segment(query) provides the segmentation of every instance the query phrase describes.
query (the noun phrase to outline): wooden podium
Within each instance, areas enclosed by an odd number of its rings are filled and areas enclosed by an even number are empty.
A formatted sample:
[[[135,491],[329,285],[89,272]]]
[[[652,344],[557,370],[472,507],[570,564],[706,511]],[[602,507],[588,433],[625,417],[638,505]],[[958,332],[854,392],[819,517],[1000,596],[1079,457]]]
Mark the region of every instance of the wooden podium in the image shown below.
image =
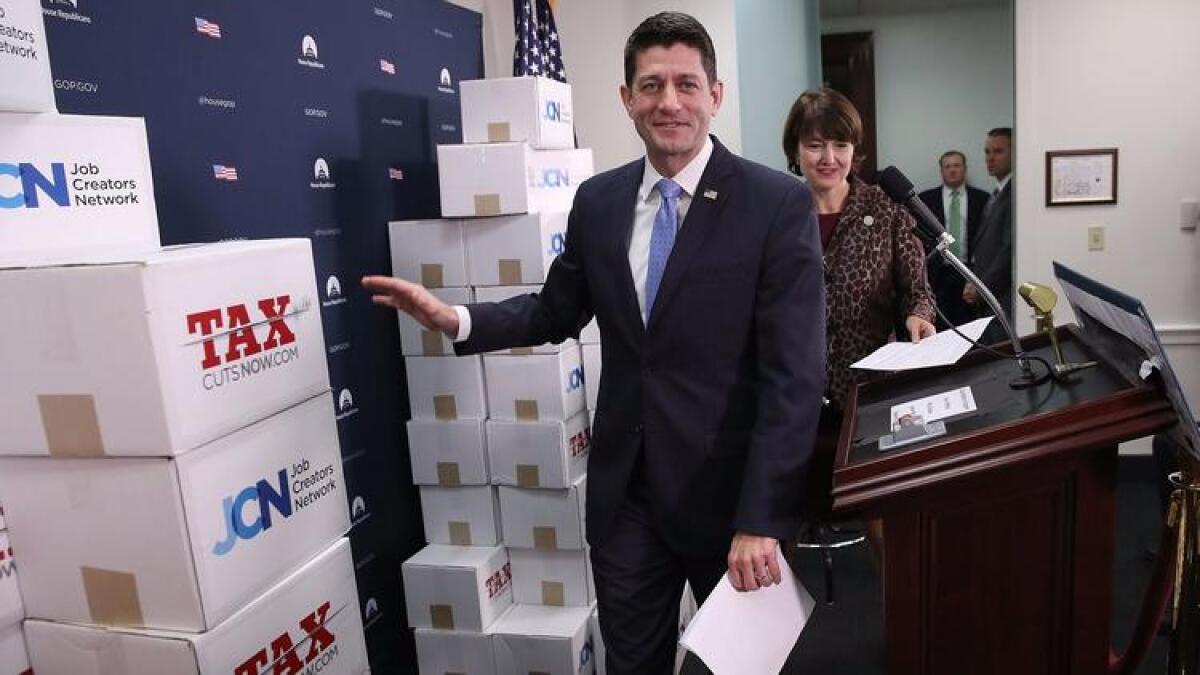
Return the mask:
[[[978,351],[952,367],[900,374],[851,390],[841,431],[833,483],[833,508],[836,513],[881,519],[884,533],[883,576],[887,674],[892,675],[966,675],[970,674],[1081,675],[1106,673],[1109,652],[1117,443],[1163,430],[1177,419],[1168,402],[1156,389],[1126,376],[1082,341],[1077,329],[1058,329],[1065,358],[1072,362],[1099,360],[1101,365],[1074,373],[1071,383],[1049,383],[1021,391],[1007,385],[1018,372],[1016,362]],[[892,405],[970,385],[978,411],[947,422],[945,436],[882,452],[877,440],[889,432]],[[1024,339],[1026,350],[1053,363],[1053,352],[1045,336]]]

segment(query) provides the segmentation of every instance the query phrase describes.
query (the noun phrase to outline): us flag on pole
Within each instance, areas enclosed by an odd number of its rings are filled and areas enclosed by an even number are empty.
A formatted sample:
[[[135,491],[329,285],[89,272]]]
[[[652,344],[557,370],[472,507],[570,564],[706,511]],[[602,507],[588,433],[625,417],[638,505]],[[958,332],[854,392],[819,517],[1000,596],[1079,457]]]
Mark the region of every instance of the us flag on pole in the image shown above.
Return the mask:
[[[559,38],[549,0],[514,0],[514,12],[516,36],[513,76],[542,76],[565,82],[566,80]]]

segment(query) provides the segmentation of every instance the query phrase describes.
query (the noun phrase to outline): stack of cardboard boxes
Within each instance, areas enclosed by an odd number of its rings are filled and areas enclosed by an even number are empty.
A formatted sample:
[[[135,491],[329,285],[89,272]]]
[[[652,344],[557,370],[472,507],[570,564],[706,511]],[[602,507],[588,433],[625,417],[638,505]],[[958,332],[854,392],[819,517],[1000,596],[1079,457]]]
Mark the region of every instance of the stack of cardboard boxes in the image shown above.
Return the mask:
[[[451,342],[402,315],[400,321],[414,419],[409,427],[414,482],[421,484],[427,538],[431,545],[404,564],[405,590],[422,673],[591,673],[594,667],[589,620],[595,598],[584,530],[587,455],[591,446],[582,350],[576,340],[506,350],[477,357],[454,358]],[[575,149],[569,85],[551,80],[527,77],[462,82],[461,89],[464,144],[438,147],[443,220],[391,223],[393,274],[422,283],[447,303],[498,302],[517,295],[538,292],[555,257],[564,249],[567,217],[577,185],[593,173],[591,152]]]
[[[48,68],[43,68],[45,96],[26,96],[19,113],[0,113],[4,207],[0,211],[0,312],[7,318],[0,339],[0,487],[8,529],[0,539],[0,674],[32,667],[41,675],[123,672],[266,673],[272,663],[333,674],[366,672],[367,663],[348,542],[342,538],[349,524],[310,247],[303,239],[160,248],[144,125],[142,120],[55,115]],[[34,41],[44,59],[39,2],[22,0],[6,6],[5,22],[37,18]],[[12,576],[12,551],[20,553],[20,607]],[[0,75],[8,82],[11,50],[0,56]],[[24,643],[11,621],[23,617]],[[0,97],[0,109],[13,110],[11,101]]]

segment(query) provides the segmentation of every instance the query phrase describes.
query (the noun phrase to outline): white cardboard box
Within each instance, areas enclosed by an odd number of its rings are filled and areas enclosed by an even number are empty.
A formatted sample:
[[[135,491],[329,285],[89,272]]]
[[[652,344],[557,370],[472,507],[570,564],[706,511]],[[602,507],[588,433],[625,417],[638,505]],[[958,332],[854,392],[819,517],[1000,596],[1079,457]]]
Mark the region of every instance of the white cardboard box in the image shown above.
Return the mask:
[[[3,156],[0,160],[0,266],[22,265],[42,261],[72,261],[99,251],[143,251],[156,248],[160,242],[145,127],[141,118],[12,113],[0,115],[0,136],[3,140]]]
[[[590,433],[586,412],[581,412],[566,420],[526,421],[488,420],[486,424],[488,452],[493,484],[529,488],[567,488],[586,473],[588,456],[590,452]]]
[[[571,87],[567,83],[543,77],[510,77],[460,81],[463,138],[465,143],[487,143],[527,141],[532,147],[539,149],[566,149],[575,147]]]
[[[600,344],[582,344],[582,351],[585,381],[586,401],[586,407],[590,410],[596,409],[598,397],[598,392],[602,368],[602,356]]]
[[[10,457],[0,459],[0,479],[5,495],[12,546],[21,553],[20,587],[28,616],[52,620],[195,631],[209,630],[327,546],[349,528],[349,516],[331,395],[325,392],[305,402],[175,458],[60,458]]]
[[[455,487],[444,487],[423,485],[419,488],[426,539],[429,544],[443,544],[461,546],[494,546],[503,544],[496,488],[488,485]]]
[[[426,329],[405,312],[397,311],[402,354],[406,356],[454,356],[453,344],[450,338],[440,331]],[[440,300],[452,305],[467,305],[473,301],[473,291],[469,288],[432,288],[431,293]]]
[[[0,366],[5,382],[0,392],[0,453],[82,457],[180,454],[329,389],[329,380],[310,242],[302,238],[173,247],[116,263],[0,270],[0,315],[5,317],[5,329],[0,331]]]
[[[495,675],[495,669],[491,633],[485,632],[448,631],[417,628],[414,632],[418,665],[420,675],[446,675],[452,673],[475,675]]]
[[[486,380],[488,409],[493,419],[524,420],[565,420],[586,409],[585,382],[580,350],[576,345],[553,355],[484,355],[483,361]]]
[[[527,489],[504,486],[498,487],[503,530],[506,544],[512,548],[536,549],[540,551],[582,550],[586,548],[585,514],[586,504],[586,475],[568,489]]]
[[[20,622],[4,629],[0,629],[0,675],[32,675],[29,656],[27,652],[23,629]]]
[[[409,626],[416,628],[483,632],[512,604],[511,568],[506,550],[503,546],[487,547],[469,547],[429,545],[402,564],[402,572]]]
[[[10,545],[8,533],[0,530],[0,630],[21,622],[25,615],[24,606],[21,598],[13,549]]]
[[[485,419],[489,415],[484,390],[484,372],[480,356],[466,356],[462,357],[405,357],[411,413],[413,419],[426,420]]]
[[[393,276],[424,285],[428,288],[468,286],[465,243],[462,223],[456,220],[439,219],[435,220],[397,221],[388,223]]]
[[[593,160],[591,150],[533,150],[526,142],[464,145],[438,145],[437,151],[442,217],[490,216],[547,211],[569,211],[577,186],[593,174]]]
[[[590,607],[596,599],[588,551],[540,551],[512,548],[509,553],[513,573],[514,603],[521,604]]]
[[[517,296],[541,292],[541,285],[520,285],[518,286],[502,286],[480,287],[475,288],[475,302],[479,303],[492,302],[501,302]],[[578,344],[576,340],[569,338],[560,344],[548,343],[531,347],[516,347],[509,349],[493,351],[489,353],[496,354],[524,355],[535,354],[557,354],[565,349],[569,349]]]
[[[543,211],[538,213],[531,213],[470,220],[464,226],[468,255],[468,277],[471,284],[478,287],[499,286],[540,285],[545,281],[552,262],[564,250],[567,225],[567,211]]]
[[[598,610],[594,608],[589,618],[590,635],[592,639],[595,668],[596,675],[606,675],[606,651],[599,625]]]
[[[419,485],[439,485],[445,487],[465,485],[485,485],[491,482],[487,454],[484,420],[409,420],[407,426],[413,483]]]
[[[582,344],[600,344],[600,336],[597,321],[594,317],[584,328],[581,333],[579,340]]]
[[[56,110],[46,38],[43,22],[41,3],[36,0],[12,0],[6,2],[0,21],[3,28],[6,48],[0,51],[0,82],[6,83],[0,90],[0,111],[21,112],[52,112]],[[568,115],[570,102],[568,88],[567,97]]]
[[[493,629],[493,645],[498,675],[525,675],[536,672],[570,675],[589,675],[594,673],[593,645],[590,635],[590,607],[552,607],[533,605],[517,605],[500,620]]]
[[[104,628],[36,620],[25,623],[31,658],[38,675],[108,675],[112,673],[169,673],[173,675],[203,675],[221,673],[244,675],[268,675],[272,673],[319,673],[323,675],[360,675],[368,671],[368,663],[349,542],[341,538],[302,567],[208,632],[197,634],[167,631]]]

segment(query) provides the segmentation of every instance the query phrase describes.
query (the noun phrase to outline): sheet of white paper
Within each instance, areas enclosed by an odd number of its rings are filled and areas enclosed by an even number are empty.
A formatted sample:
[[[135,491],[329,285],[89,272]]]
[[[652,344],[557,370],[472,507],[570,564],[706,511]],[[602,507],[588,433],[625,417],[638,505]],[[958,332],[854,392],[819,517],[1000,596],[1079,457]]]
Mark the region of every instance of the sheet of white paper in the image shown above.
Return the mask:
[[[899,420],[901,416],[913,416],[924,424],[970,412],[974,412],[977,408],[973,393],[969,386],[965,386],[956,389],[925,397],[893,406],[890,411],[891,427],[894,431],[901,425]]]
[[[734,589],[726,573],[690,623],[680,641],[685,648],[696,654],[715,675],[774,675],[779,673],[813,610],[815,601],[795,577],[781,554],[778,558],[783,580],[780,584],[750,592],[741,592]]]
[[[904,342],[894,342],[884,345],[868,356],[851,365],[851,368],[866,370],[895,371],[949,365],[955,363],[972,347],[971,343],[949,329],[939,332],[916,343]],[[977,341],[993,317],[984,317],[958,327],[959,331]]]

